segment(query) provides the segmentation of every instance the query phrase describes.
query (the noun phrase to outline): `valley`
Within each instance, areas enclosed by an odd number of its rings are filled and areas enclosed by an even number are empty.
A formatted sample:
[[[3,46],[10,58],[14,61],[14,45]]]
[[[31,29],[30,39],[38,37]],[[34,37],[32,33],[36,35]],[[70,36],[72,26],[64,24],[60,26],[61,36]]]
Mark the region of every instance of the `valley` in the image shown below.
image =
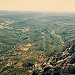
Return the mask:
[[[73,13],[68,14],[68,16],[65,12],[64,16],[61,12],[59,16],[59,13],[46,13],[28,12],[24,12],[20,13],[19,11],[0,11],[0,75],[26,75],[27,71],[32,71],[34,66],[34,65],[38,64],[42,64],[44,62],[50,57],[51,57],[60,51],[63,46],[70,41],[75,38],[75,14]]]

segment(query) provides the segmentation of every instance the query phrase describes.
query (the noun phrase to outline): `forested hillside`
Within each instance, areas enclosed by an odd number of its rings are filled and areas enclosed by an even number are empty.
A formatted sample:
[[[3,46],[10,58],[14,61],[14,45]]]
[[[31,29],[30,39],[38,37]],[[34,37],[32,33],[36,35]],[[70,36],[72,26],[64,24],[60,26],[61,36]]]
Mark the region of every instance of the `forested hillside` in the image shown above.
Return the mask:
[[[30,72],[33,68],[33,65],[37,65],[37,63],[40,64],[45,61],[50,57],[54,55],[58,52],[59,52],[62,47],[68,42],[72,40],[75,36],[75,14],[71,13],[45,13],[29,12],[25,12],[17,11],[19,12],[13,11],[0,11],[0,74],[3,75],[10,75],[25,75],[28,69]]]

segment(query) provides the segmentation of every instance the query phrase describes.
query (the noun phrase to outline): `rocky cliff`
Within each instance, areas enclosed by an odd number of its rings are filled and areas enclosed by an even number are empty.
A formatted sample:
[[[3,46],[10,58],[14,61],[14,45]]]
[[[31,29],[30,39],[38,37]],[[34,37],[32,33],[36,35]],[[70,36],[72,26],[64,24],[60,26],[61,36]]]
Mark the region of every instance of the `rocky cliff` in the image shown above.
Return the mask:
[[[58,53],[52,57],[51,57],[45,62],[41,65],[39,65],[39,66],[34,68],[34,69],[30,75],[75,75],[75,39],[72,40],[72,41],[67,44],[61,49],[59,53]]]

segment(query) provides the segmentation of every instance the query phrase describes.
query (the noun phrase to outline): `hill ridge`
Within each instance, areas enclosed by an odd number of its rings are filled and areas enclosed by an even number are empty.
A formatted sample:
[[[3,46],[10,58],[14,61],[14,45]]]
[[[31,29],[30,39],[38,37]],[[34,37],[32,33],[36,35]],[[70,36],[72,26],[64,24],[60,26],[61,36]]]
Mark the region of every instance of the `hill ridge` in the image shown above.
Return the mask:
[[[73,40],[68,43],[64,46],[62,48],[59,53],[58,53],[52,57],[50,58],[45,62],[41,65],[37,67],[36,66],[30,75],[72,75],[70,74],[75,75],[75,37]]]

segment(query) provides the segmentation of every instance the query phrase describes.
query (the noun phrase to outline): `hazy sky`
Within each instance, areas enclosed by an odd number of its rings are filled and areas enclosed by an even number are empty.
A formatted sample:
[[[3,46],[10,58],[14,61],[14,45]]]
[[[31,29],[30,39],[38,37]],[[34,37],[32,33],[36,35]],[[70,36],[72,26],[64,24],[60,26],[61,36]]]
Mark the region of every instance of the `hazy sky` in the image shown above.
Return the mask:
[[[21,11],[19,10],[24,11],[57,11],[70,12],[75,12],[75,0],[0,0],[0,10],[16,10],[16,11],[18,10]]]

